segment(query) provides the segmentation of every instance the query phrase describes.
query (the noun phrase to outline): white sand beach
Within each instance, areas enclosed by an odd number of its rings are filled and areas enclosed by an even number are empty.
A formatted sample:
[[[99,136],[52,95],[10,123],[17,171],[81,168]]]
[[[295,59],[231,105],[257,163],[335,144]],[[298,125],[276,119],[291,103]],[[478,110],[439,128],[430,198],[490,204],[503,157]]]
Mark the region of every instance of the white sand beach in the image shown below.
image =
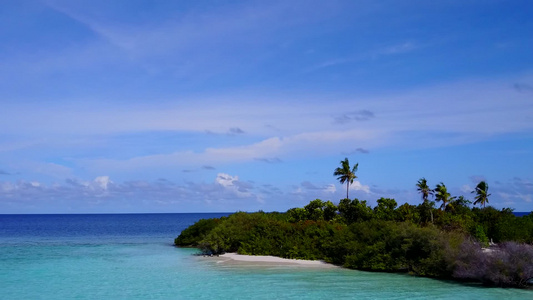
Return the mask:
[[[242,255],[235,253],[227,253],[222,255],[212,258],[217,260],[217,263],[239,263],[251,265],[288,265],[308,267],[333,268],[337,268],[337,266],[321,261],[307,260],[293,259],[289,259],[272,256],[264,256]]]

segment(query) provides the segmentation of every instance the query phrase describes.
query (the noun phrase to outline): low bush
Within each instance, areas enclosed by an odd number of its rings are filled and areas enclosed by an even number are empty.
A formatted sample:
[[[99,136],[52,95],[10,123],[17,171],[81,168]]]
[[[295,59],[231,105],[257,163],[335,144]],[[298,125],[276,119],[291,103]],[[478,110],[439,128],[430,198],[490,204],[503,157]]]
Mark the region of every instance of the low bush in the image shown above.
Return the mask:
[[[453,275],[455,278],[475,280],[488,285],[506,287],[524,287],[528,286],[533,278],[533,246],[525,244],[519,244],[515,242],[505,242],[498,246],[484,251],[478,244],[471,242],[466,242],[462,245],[461,254],[456,258],[455,265],[455,269]]]

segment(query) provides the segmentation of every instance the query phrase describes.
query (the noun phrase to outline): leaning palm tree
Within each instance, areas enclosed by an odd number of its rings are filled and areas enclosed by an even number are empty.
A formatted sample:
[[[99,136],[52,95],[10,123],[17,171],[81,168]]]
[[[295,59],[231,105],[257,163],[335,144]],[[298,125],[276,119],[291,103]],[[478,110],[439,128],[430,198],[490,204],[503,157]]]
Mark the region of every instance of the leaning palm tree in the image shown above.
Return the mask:
[[[436,185],[435,192],[435,200],[440,202],[441,200],[442,204],[440,208],[442,210],[446,209],[450,201],[451,201],[455,198],[450,196],[452,195],[451,194],[447,192],[447,189],[445,185],[441,182],[441,183]]]
[[[484,209],[488,201],[488,197],[492,194],[488,194],[488,185],[485,181],[481,181],[476,187],[474,191],[471,192],[476,194],[474,205],[478,204],[483,205]]]
[[[434,195],[434,191],[428,187],[430,186],[427,185],[427,181],[425,178],[421,178],[417,183],[417,191],[421,194],[423,202],[427,202],[430,195]]]
[[[349,189],[349,185],[353,183],[354,179],[358,177],[355,175],[355,171],[356,173],[358,167],[358,163],[356,163],[350,170],[350,166],[348,158],[345,158],[345,160],[341,161],[341,167],[336,168],[333,175],[338,176],[337,178],[340,182],[342,184],[347,183],[347,194],[346,198],[349,199],[348,194]]]

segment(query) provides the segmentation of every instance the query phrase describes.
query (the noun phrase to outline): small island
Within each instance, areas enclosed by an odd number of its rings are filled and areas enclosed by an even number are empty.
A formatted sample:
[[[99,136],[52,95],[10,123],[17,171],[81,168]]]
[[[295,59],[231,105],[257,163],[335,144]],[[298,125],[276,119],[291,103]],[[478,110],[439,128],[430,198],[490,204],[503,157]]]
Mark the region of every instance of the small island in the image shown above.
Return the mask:
[[[292,259],[320,260],[339,266],[360,270],[390,272],[404,272],[418,276],[477,282],[491,286],[529,288],[533,285],[533,213],[518,218],[509,207],[499,210],[487,205],[488,199],[488,185],[483,181],[475,188],[475,203],[483,207],[470,207],[472,203],[463,196],[451,197],[443,183],[438,184],[435,189],[430,189],[425,179],[421,178],[416,185],[422,200],[418,205],[404,204],[399,207],[394,199],[379,198],[375,207],[370,207],[365,200],[344,198],[336,205],[330,201],[314,200],[302,208],[293,208],[283,213],[277,212],[266,213],[261,211],[254,213],[237,212],[227,217],[200,220],[183,231],[175,240],[175,246],[199,248],[203,254],[214,255],[230,252],[247,255],[266,255]],[[350,184],[353,180],[357,165],[350,170],[347,158],[335,172],[341,182]],[[432,194],[442,206],[435,208],[435,202],[428,199]],[[341,169],[348,170],[342,175]]]

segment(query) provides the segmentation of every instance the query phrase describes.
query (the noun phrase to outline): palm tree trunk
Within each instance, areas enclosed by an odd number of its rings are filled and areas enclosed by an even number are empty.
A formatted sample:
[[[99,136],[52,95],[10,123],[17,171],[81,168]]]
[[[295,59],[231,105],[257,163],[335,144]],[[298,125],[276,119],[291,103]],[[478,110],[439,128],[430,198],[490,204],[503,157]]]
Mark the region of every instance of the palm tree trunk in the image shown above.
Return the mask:
[[[349,192],[349,182],[347,182],[347,197],[345,198],[349,199],[348,190]]]

